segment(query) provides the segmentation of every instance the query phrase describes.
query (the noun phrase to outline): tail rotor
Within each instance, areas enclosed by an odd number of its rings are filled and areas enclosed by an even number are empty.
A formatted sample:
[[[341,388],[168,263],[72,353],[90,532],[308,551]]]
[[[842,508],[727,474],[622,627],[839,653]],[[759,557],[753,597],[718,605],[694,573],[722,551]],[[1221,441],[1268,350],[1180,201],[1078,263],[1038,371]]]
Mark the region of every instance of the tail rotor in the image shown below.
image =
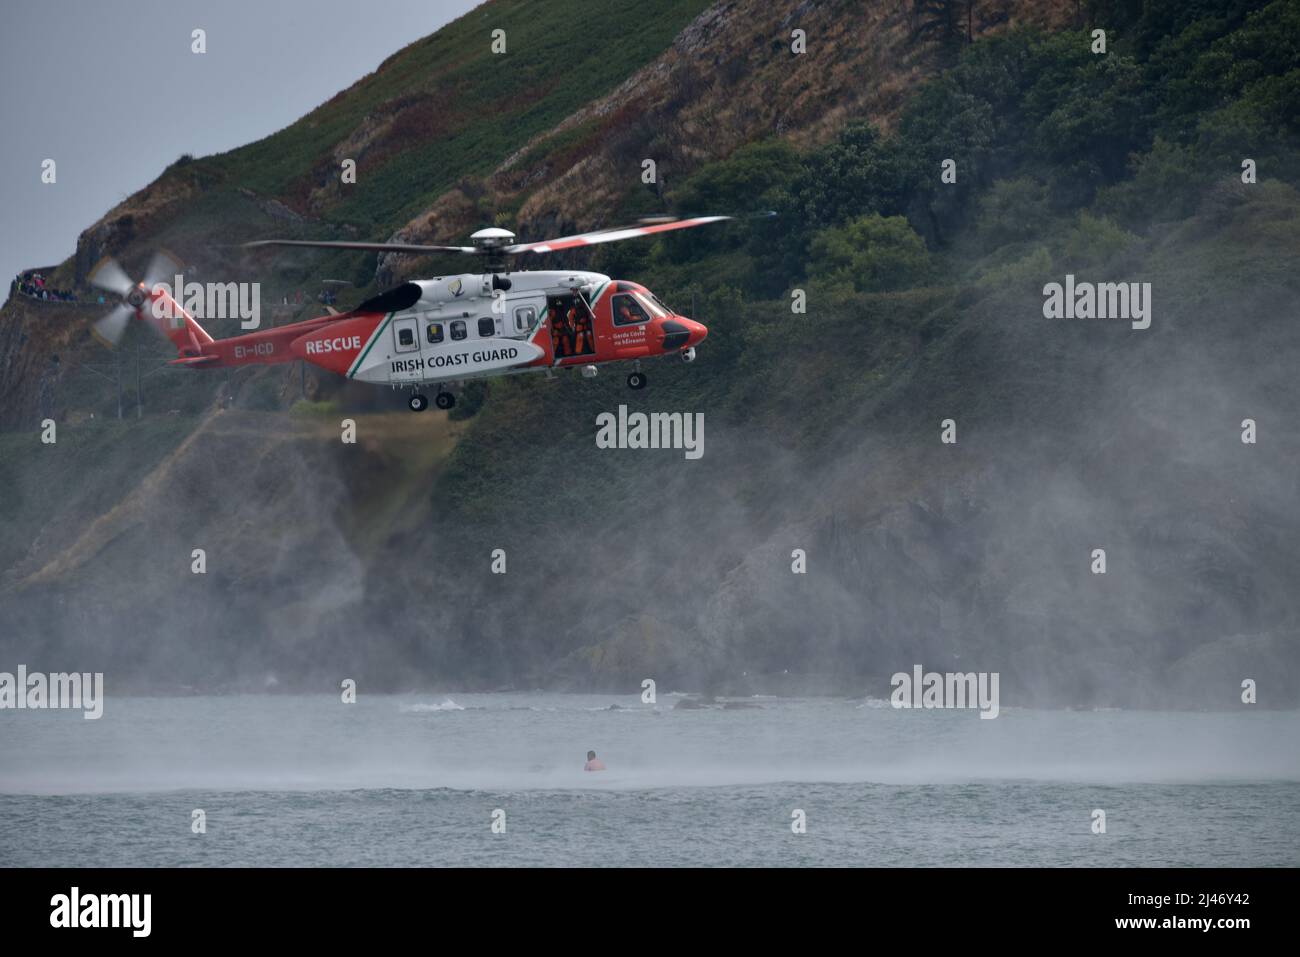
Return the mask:
[[[96,265],[89,275],[89,280],[92,285],[101,290],[125,298],[135,285],[125,272],[117,261],[111,258],[105,258]]]
[[[122,300],[110,311],[93,324],[93,333],[110,348],[121,342],[133,316],[139,315],[139,310],[149,302],[151,290],[181,269],[178,261],[165,251],[159,251],[152,259],[142,281],[134,282],[115,259],[107,256],[95,266],[88,278],[91,285]]]
[[[92,327],[93,332],[100,340],[111,348],[116,346],[123,336],[130,321],[135,314],[135,308],[124,302],[114,307],[111,311],[94,323]]]

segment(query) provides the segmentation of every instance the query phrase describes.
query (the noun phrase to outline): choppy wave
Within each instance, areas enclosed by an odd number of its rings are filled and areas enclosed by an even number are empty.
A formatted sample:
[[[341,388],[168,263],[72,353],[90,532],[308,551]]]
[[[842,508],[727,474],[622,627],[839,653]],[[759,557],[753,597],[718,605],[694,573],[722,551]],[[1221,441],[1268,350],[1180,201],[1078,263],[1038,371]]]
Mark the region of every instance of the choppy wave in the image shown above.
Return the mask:
[[[446,698],[440,703],[424,703],[404,704],[399,707],[401,711],[407,713],[420,713],[450,711],[463,711],[467,709],[450,698]]]

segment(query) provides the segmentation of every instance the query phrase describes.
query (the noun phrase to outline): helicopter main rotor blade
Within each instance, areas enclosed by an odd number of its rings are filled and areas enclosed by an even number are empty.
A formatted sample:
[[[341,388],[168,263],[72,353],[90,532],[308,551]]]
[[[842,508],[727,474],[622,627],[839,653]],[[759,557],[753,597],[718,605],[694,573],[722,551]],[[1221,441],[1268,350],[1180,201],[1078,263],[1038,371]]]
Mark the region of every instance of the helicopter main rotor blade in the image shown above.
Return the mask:
[[[666,216],[646,217],[637,225],[599,230],[541,241],[499,245],[502,240],[514,237],[507,230],[495,228],[480,231],[473,236],[478,245],[464,246],[371,242],[270,239],[247,242],[241,245],[246,249],[272,246],[354,250],[374,252],[421,255],[437,253],[475,254],[483,256],[491,264],[501,264],[504,257],[528,253],[547,253],[690,228],[732,219],[753,218],[749,216],[712,215],[684,218]],[[774,212],[762,212],[756,216],[774,216]]]
[[[612,242],[671,231],[695,227],[734,218],[730,216],[706,216],[646,223],[638,225],[601,230],[543,241],[518,244],[504,247],[502,251],[508,254],[553,252],[585,246]]]
[[[479,252],[475,247],[386,243],[335,241],[284,240],[271,239],[243,243],[244,248],[275,246],[342,249],[392,253],[421,254],[444,252],[471,254]]]

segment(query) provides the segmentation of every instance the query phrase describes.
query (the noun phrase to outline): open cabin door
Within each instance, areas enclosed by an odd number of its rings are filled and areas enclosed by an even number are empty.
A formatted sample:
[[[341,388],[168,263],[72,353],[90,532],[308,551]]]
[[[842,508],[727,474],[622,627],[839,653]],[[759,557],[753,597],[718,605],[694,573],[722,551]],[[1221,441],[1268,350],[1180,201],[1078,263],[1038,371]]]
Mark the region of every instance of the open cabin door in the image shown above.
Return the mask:
[[[596,352],[595,318],[587,301],[581,294],[566,293],[547,296],[546,301],[547,313],[555,364],[576,364],[588,361]]]

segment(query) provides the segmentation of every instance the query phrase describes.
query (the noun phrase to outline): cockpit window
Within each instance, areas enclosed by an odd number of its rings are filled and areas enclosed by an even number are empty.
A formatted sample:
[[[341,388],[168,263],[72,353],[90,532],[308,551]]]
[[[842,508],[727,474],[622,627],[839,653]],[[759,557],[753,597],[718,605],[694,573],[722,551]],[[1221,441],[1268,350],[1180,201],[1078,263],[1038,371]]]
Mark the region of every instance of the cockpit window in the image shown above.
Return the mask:
[[[631,325],[649,321],[650,317],[645,307],[631,294],[617,294],[611,301],[614,325]]]
[[[667,318],[668,312],[660,307],[654,300],[652,295],[647,294],[637,293],[636,297],[639,302],[648,309],[655,318]]]

